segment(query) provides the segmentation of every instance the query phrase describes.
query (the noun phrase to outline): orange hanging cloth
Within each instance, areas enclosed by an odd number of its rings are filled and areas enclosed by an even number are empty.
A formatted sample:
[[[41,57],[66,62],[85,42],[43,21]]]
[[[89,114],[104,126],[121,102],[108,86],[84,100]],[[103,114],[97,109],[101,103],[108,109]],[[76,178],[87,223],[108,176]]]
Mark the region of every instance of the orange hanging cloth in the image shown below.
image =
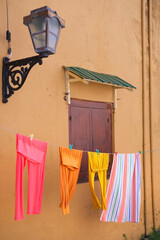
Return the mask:
[[[60,157],[60,182],[61,200],[60,207],[62,208],[63,212],[64,215],[69,214],[69,203],[75,190],[79,174],[79,173],[81,162],[82,155],[83,151],[72,149],[71,151],[69,148],[59,147]]]

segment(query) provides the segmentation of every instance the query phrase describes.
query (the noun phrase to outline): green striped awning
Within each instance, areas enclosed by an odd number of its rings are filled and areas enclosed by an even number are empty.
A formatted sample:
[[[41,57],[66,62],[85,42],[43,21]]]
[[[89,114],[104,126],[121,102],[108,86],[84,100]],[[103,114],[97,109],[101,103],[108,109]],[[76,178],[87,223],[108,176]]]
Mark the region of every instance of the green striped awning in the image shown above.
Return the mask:
[[[100,83],[113,86],[115,87],[126,88],[130,90],[132,89],[136,89],[137,88],[127,82],[116,76],[108,74],[100,73],[88,70],[83,68],[77,67],[72,67],[74,66],[68,67],[64,66],[64,69],[68,70],[68,71],[73,73],[82,79],[85,80],[92,82]]]

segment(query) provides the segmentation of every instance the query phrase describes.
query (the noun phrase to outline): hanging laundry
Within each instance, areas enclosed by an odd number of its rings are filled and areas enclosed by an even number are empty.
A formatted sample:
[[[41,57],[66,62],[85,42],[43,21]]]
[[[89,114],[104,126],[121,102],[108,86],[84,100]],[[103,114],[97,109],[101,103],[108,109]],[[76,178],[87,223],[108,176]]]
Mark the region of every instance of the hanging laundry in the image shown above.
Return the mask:
[[[140,207],[141,195],[141,166],[140,153],[134,154],[114,154],[114,159],[110,178],[107,191],[106,200],[106,208],[108,209],[103,211],[100,219],[101,221],[112,222],[139,222]]]
[[[28,137],[18,134],[16,136],[16,149],[17,153],[16,170],[16,190],[15,213],[15,220],[20,220],[24,218],[23,207],[23,174],[25,166],[27,160],[28,170],[28,207],[27,214],[40,214],[41,210],[42,198],[43,191],[44,173],[45,164],[47,148],[47,143],[36,140],[32,140]]]
[[[64,216],[65,214],[69,214],[69,203],[75,190],[75,189],[77,182],[80,168],[82,155],[82,151],[73,149],[71,151],[69,148],[59,147],[60,157],[60,184],[61,196],[61,200],[60,207],[62,208]]]
[[[109,154],[107,153],[102,153],[88,152],[88,164],[89,180],[89,184],[92,198],[94,210],[102,207],[103,210],[106,209],[106,183],[107,171],[109,163]],[[94,180],[96,171],[98,173],[98,177],[100,182],[101,190],[101,198],[102,206],[100,203],[95,193],[94,188]]]

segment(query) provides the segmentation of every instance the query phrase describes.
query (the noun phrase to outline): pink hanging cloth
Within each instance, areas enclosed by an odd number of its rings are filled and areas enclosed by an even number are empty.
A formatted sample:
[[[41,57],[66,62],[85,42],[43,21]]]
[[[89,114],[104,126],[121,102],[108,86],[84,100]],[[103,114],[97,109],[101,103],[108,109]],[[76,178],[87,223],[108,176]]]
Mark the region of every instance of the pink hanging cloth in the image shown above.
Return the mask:
[[[27,214],[40,214],[41,210],[42,198],[43,191],[44,175],[45,164],[47,148],[47,143],[36,140],[32,140],[28,137],[18,134],[16,136],[16,149],[17,153],[16,170],[16,189],[15,212],[15,220],[21,220],[24,218],[23,207],[23,174],[26,163],[26,159],[27,160],[28,170],[28,207]]]

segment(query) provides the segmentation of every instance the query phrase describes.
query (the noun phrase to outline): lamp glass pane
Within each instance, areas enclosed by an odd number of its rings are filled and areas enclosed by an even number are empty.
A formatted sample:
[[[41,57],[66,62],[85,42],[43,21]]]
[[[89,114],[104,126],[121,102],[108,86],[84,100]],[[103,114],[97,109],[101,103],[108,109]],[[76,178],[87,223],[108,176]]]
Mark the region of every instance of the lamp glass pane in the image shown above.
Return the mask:
[[[53,17],[55,18],[49,18],[49,32],[51,32],[55,34],[55,35],[59,35],[60,28],[60,24],[58,20],[56,19],[58,18]]]
[[[32,34],[37,32],[41,32],[46,30],[46,18],[39,16],[38,17],[32,18],[32,19],[29,23],[29,24]]]
[[[49,34],[49,39],[48,44],[49,48],[51,48],[55,50],[56,50],[57,38],[57,37],[50,33]]]
[[[42,48],[46,46],[46,33],[41,33],[39,34],[33,35],[33,40],[36,48]]]

